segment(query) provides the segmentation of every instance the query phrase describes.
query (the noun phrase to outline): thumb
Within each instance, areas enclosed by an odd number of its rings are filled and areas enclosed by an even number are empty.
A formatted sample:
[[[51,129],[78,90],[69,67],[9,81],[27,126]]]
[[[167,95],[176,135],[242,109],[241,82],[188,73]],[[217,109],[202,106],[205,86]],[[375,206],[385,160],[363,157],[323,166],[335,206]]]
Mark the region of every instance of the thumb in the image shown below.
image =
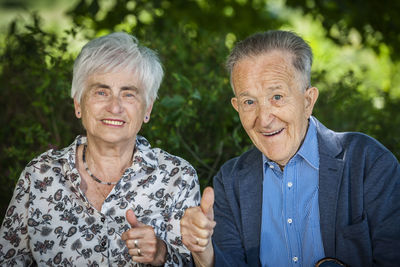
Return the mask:
[[[215,219],[214,218],[213,208],[214,200],[214,191],[212,187],[208,187],[204,189],[202,197],[200,204],[201,209],[206,216],[211,220]]]
[[[135,217],[135,212],[134,214],[133,210],[129,209],[128,211],[127,209],[126,216],[126,220],[128,221],[132,228],[134,227],[138,227],[139,225],[139,223],[136,216]]]

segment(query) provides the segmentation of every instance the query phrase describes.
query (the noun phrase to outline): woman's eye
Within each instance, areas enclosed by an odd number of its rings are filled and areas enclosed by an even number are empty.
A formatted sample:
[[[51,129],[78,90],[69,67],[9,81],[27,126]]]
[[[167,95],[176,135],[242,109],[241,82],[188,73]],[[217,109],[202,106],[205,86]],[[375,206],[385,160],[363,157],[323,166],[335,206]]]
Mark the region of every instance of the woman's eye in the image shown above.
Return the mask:
[[[96,94],[102,96],[106,96],[106,92],[104,91],[96,91]]]

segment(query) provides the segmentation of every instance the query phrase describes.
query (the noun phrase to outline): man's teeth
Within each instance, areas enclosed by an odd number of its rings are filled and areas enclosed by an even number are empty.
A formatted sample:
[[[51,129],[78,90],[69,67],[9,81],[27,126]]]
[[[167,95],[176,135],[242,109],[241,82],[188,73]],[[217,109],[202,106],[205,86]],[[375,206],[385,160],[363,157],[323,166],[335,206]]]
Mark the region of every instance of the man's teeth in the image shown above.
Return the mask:
[[[276,134],[282,131],[283,129],[282,127],[282,129],[269,133],[263,133],[263,135],[267,136],[271,136]]]
[[[115,125],[119,126],[123,124],[123,122],[121,121],[107,120],[103,120],[104,123],[108,124]]]

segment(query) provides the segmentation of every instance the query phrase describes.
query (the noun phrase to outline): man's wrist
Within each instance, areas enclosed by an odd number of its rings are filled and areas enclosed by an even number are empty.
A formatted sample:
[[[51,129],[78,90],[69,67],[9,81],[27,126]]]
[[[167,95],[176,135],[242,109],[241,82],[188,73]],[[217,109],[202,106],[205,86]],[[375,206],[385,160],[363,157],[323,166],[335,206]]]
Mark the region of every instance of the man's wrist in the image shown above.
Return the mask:
[[[196,267],[210,267],[214,266],[214,249],[211,241],[210,241],[206,248],[206,250],[202,252],[192,252],[193,259]]]

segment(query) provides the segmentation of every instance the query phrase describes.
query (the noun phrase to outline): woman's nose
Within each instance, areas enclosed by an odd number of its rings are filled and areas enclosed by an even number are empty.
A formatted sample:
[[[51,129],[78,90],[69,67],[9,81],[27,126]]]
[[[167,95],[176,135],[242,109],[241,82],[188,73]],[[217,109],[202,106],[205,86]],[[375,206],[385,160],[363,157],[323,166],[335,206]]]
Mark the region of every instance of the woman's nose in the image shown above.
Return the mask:
[[[113,113],[121,113],[123,109],[122,104],[120,97],[116,96],[113,96],[108,107],[110,112]]]

